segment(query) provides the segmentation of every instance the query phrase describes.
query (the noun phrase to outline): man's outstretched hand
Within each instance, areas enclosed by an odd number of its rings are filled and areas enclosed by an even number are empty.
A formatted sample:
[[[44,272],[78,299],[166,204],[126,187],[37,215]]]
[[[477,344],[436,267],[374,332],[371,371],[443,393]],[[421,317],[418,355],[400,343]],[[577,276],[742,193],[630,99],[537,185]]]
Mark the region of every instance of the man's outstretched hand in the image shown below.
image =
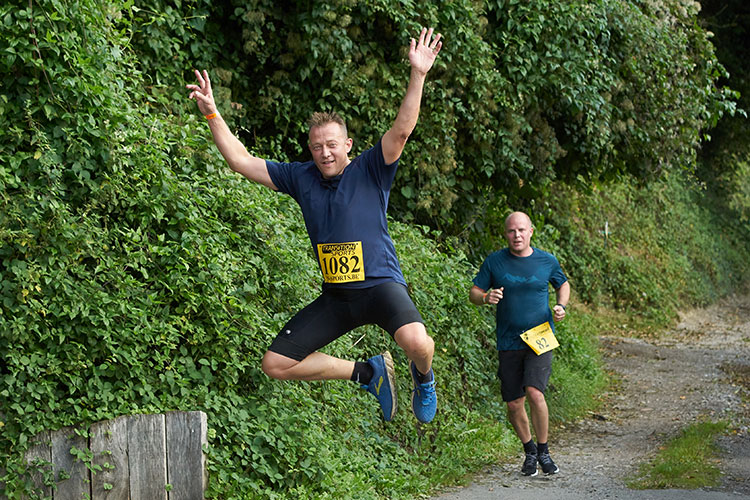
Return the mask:
[[[433,39],[433,28],[423,28],[420,34],[418,42],[412,38],[410,44],[409,59],[412,69],[425,74],[430,70],[442,46],[441,35],[439,32]]]
[[[192,90],[188,97],[191,99],[195,99],[199,109],[203,115],[209,115],[217,112],[217,109],[212,92],[210,80],[206,70],[201,74],[198,70],[194,70],[199,85],[191,84],[186,85],[187,89]]]

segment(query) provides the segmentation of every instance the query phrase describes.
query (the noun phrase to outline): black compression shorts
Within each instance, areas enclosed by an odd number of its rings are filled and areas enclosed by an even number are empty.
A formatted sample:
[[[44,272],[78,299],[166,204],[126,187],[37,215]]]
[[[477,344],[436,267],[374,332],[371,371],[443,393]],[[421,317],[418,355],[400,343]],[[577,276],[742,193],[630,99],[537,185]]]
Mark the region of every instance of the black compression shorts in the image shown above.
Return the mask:
[[[526,386],[533,386],[544,394],[551,374],[552,350],[538,356],[530,347],[520,350],[498,351],[499,357],[499,364],[497,374],[501,383],[501,393],[503,401],[508,402],[524,396]]]
[[[357,327],[367,324],[376,324],[393,336],[401,326],[415,322],[423,323],[422,318],[408,294],[406,287],[396,282],[386,282],[367,289],[327,289],[315,300],[296,314],[281,330],[268,350],[299,361]]]

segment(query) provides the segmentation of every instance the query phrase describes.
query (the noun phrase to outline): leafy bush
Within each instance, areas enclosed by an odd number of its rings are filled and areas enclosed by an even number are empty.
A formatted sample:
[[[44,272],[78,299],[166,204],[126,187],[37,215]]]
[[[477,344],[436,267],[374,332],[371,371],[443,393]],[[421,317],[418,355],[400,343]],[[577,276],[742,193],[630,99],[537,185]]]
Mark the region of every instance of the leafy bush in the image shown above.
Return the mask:
[[[657,179],[666,171],[695,168],[695,154],[704,128],[714,125],[723,114],[734,113],[736,94],[718,84],[726,73],[718,63],[707,33],[696,22],[699,4],[682,0],[625,2],[610,0],[564,2],[501,0],[486,2],[462,0],[443,5],[403,1],[274,2],[269,0],[214,2],[202,0],[141,0],[126,14],[132,23],[132,47],[138,54],[138,66],[151,84],[146,89],[159,106],[179,112],[183,79],[192,80],[191,67],[211,69],[221,110],[249,147],[294,159],[307,157],[305,121],[312,111],[337,110],[347,119],[358,150],[375,141],[392,122],[403,94],[409,70],[405,55],[408,41],[424,25],[437,26],[447,42],[428,79],[420,122],[405,153],[391,202],[396,219],[426,224],[446,235],[462,233],[478,244],[497,205],[524,205],[544,194],[556,180],[584,183],[614,178],[623,173]]]
[[[220,498],[275,497],[394,497],[460,476],[470,468],[494,459],[511,437],[506,427],[497,421],[499,405],[492,394],[492,344],[482,340],[489,319],[465,301],[470,267],[464,257],[443,255],[420,228],[393,227],[411,281],[414,295],[441,347],[435,362],[441,386],[441,418],[435,425],[415,430],[407,409],[392,425],[384,425],[370,396],[347,383],[286,383],[268,380],[259,370],[261,356],[271,338],[289,316],[318,293],[319,276],[296,204],[227,172],[201,121],[191,115],[174,116],[161,98],[138,93],[143,81],[125,39],[130,21],[110,5],[82,2],[70,4],[49,3],[34,10],[2,10],[14,56],[5,56],[3,116],[21,116],[30,133],[17,125],[2,131],[3,177],[0,243],[2,282],[0,308],[0,385],[2,477],[8,495],[30,494],[22,456],[37,432],[139,412],[200,408],[209,415],[211,496]],[[331,346],[330,353],[361,359],[393,343],[372,327],[354,333]],[[404,354],[397,353],[402,408],[408,408],[408,376]],[[369,450],[361,456],[352,456],[351,449]],[[366,338],[354,346],[353,340],[366,331]],[[27,37],[30,24],[40,35]]]
[[[540,233],[540,240],[557,253],[572,280],[573,286],[581,300],[592,304],[645,315],[661,325],[665,325],[675,318],[678,307],[689,305],[704,305],[737,289],[748,277],[747,229],[735,221],[726,219],[711,197],[706,197],[704,191],[694,178],[673,172],[660,181],[644,185],[631,178],[624,178],[618,183],[606,183],[583,195],[566,186],[558,185],[553,190],[552,196],[539,205],[547,205],[545,222],[555,228],[553,233]]]
[[[741,112],[722,118],[706,138],[701,148],[698,175],[709,187],[706,194],[727,213],[731,214],[746,227],[750,226],[750,130],[747,126],[747,112],[750,108],[750,81],[746,76],[750,70],[747,44],[743,43],[750,30],[750,16],[746,3],[739,0],[702,2],[701,22],[713,36],[712,40],[716,47],[717,55],[729,74],[722,80],[728,82],[738,93],[737,105]]]

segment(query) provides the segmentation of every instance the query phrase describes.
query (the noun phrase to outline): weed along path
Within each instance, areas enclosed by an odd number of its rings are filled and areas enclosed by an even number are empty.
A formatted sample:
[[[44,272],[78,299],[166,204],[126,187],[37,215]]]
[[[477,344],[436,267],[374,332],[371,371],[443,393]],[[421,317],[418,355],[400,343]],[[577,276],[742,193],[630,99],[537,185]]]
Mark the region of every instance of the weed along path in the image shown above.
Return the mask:
[[[469,486],[445,492],[432,500],[477,500],[492,499],[515,500],[631,499],[678,500],[733,500],[750,498],[750,350],[750,296],[729,298],[709,308],[690,311],[683,315],[679,326],[652,339],[639,339],[605,335],[601,340],[604,362],[617,382],[615,388],[604,396],[605,402],[596,414],[565,428],[552,424],[551,452],[561,472],[553,476],[523,477],[520,473],[521,453],[509,463],[497,464],[474,478]],[[640,465],[649,461],[669,439],[678,435],[681,429],[702,421],[729,421],[733,432],[719,438],[720,454],[714,463],[722,473],[719,486],[701,489],[632,490],[627,487],[625,479],[636,474]]]

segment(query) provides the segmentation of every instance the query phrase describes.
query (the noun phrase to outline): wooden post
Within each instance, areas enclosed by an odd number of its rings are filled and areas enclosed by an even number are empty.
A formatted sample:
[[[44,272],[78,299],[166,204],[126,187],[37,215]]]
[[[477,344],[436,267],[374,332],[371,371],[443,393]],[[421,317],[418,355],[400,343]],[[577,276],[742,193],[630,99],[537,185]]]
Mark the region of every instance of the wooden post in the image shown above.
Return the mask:
[[[90,447],[93,454],[93,464],[102,468],[98,473],[92,475],[92,500],[130,500],[130,474],[128,458],[128,421],[130,417],[123,416],[113,420],[94,423],[91,428]]]
[[[195,411],[193,412],[170,412],[166,414],[168,479],[171,489],[169,493],[169,500],[203,500],[207,480],[203,447],[207,442],[207,422],[206,413]]]
[[[132,500],[167,500],[167,491],[165,425],[165,418],[163,414],[155,415],[136,415],[131,417],[128,427],[128,454],[130,466],[130,492]]]
[[[207,417],[202,411],[187,412],[170,412],[166,414],[125,416],[91,425],[88,439],[77,434],[73,428],[66,428],[53,432],[42,432],[33,439],[34,444],[25,455],[26,462],[32,463],[38,458],[46,464],[32,470],[30,474],[34,497],[56,500],[80,500],[86,498],[93,500],[203,500],[208,479],[202,447],[207,444]],[[87,464],[71,453],[73,447],[89,455],[92,472]],[[44,474],[54,478],[56,487],[44,486]],[[0,488],[0,500],[7,499]]]
[[[78,435],[73,427],[67,427],[51,433],[51,460],[53,464],[53,468],[56,487],[53,493],[54,500],[79,500],[90,495],[90,486],[89,471],[86,464],[70,453],[73,447],[83,451],[88,451],[88,441],[86,437]]]
[[[34,439],[35,444],[26,452],[25,457],[27,463],[31,463],[38,459],[48,463],[52,463],[52,455],[50,443],[50,433],[47,431],[36,435]],[[33,490],[35,495],[43,497],[50,497],[52,493],[51,487],[44,485],[44,472],[51,471],[51,466],[44,466],[31,473],[31,479],[34,486]]]

